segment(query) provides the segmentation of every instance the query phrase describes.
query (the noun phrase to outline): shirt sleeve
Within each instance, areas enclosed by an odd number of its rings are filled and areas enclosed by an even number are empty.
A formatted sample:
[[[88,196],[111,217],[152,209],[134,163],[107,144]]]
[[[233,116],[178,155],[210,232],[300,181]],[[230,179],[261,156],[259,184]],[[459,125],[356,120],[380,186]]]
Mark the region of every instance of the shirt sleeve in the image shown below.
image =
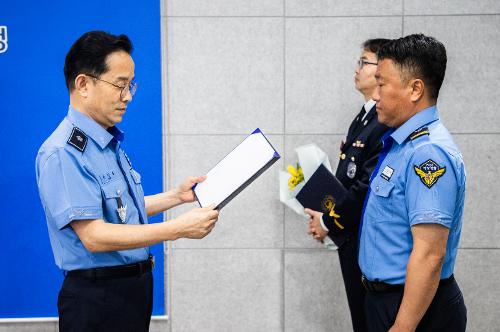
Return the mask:
[[[410,226],[421,224],[440,224],[450,229],[456,207],[456,201],[459,188],[453,164],[452,156],[438,146],[433,144],[427,144],[417,148],[412,156],[408,165],[406,176],[406,203],[408,211]]]
[[[38,182],[41,200],[49,220],[53,220],[58,228],[62,229],[68,225],[72,220],[87,220],[103,218],[101,191],[99,183],[97,181],[77,159],[78,158],[63,149],[58,149],[49,156],[40,168]]]

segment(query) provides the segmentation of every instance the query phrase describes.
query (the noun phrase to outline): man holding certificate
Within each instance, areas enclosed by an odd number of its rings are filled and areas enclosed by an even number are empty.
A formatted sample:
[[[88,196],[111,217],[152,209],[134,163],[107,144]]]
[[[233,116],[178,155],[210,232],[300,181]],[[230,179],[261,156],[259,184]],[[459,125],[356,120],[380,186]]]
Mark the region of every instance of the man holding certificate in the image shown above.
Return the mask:
[[[388,128],[378,122],[375,104],[371,97],[376,88],[375,74],[378,62],[377,51],[388,39],[371,39],[363,42],[363,49],[355,71],[355,87],[363,95],[365,102],[360,112],[350,125],[346,139],[341,144],[336,177],[346,189],[346,196],[335,200],[335,205],[328,214],[308,209],[304,211],[311,216],[309,223],[309,233],[317,240],[322,242],[327,235],[333,240],[338,247],[339,258],[354,331],[367,331],[366,321],[363,307],[365,294],[365,290],[361,282],[361,274],[357,260],[359,223],[363,204],[367,190],[370,176],[376,165],[381,146],[380,138]]]
[[[195,196],[191,186],[204,181],[205,177],[190,177],[175,189],[154,195],[145,196],[141,183],[141,178],[123,149],[124,134],[118,127],[137,89],[131,41],[124,35],[115,36],[101,31],[91,31],[81,36],[73,45],[66,56],[64,71],[70,104],[67,115],[40,148],[36,162],[37,181],[41,200],[45,211],[49,234],[56,264],[64,272],[65,278],[58,297],[59,331],[148,331],[152,312],[153,288],[152,269],[155,265],[148,247],[158,242],[183,238],[202,238],[212,231],[219,213],[211,206],[191,210],[168,222],[148,224],[148,218],[180,204],[194,202]]]

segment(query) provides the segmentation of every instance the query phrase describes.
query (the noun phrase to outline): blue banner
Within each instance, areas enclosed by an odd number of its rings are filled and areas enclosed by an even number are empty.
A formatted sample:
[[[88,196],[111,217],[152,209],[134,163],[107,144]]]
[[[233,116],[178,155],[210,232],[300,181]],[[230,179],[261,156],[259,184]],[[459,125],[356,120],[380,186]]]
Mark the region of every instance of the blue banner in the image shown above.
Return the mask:
[[[35,158],[39,147],[66,115],[69,101],[63,74],[64,58],[72,43],[84,33],[91,30],[102,30],[115,34],[127,34],[133,42],[134,48],[135,73],[139,88],[127,110],[123,123],[119,127],[126,132],[125,148],[135,167],[142,175],[142,183],[146,194],[162,192],[162,151],[160,5],[160,1],[133,1],[129,0],[111,1],[90,0],[84,1],[30,1],[6,0],[0,6],[0,209],[1,213],[0,226],[1,259],[0,280],[0,318],[57,317],[57,296],[63,277],[62,273],[55,265],[49,241],[45,218],[38,194],[35,176]],[[163,244],[152,247],[156,258],[155,277],[154,315],[165,315]],[[151,221],[161,221],[160,215]]]

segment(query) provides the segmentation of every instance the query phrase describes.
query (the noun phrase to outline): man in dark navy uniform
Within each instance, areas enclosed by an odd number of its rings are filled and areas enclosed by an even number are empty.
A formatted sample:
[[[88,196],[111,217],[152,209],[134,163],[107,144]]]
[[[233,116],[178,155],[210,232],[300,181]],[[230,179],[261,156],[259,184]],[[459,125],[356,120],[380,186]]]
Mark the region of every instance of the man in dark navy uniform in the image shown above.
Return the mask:
[[[326,214],[308,209],[304,211],[311,216],[309,224],[309,233],[317,240],[322,242],[327,235],[333,240],[338,247],[339,258],[354,331],[367,331],[366,320],[363,306],[366,292],[361,282],[361,274],[357,260],[358,250],[358,234],[360,217],[371,174],[375,168],[381,147],[380,139],[388,128],[378,122],[375,103],[371,98],[376,88],[375,74],[377,67],[377,51],[388,39],[371,39],[363,43],[363,49],[355,71],[355,87],[364,97],[365,103],[360,112],[350,125],[346,139],[341,144],[336,176],[348,191],[347,196],[335,202],[334,213]]]

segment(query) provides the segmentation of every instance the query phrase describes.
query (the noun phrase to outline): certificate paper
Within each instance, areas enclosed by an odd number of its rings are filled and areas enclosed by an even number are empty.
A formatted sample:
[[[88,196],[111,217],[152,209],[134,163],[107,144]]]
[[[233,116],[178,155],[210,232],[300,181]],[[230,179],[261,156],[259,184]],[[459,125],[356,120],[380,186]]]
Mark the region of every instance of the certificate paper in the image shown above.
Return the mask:
[[[207,173],[207,177],[205,181],[194,186],[193,190],[201,207],[205,207],[215,203],[217,210],[223,207],[274,163],[281,157],[272,146],[262,132],[257,128],[252,134],[246,137],[244,141],[237,146]]]

